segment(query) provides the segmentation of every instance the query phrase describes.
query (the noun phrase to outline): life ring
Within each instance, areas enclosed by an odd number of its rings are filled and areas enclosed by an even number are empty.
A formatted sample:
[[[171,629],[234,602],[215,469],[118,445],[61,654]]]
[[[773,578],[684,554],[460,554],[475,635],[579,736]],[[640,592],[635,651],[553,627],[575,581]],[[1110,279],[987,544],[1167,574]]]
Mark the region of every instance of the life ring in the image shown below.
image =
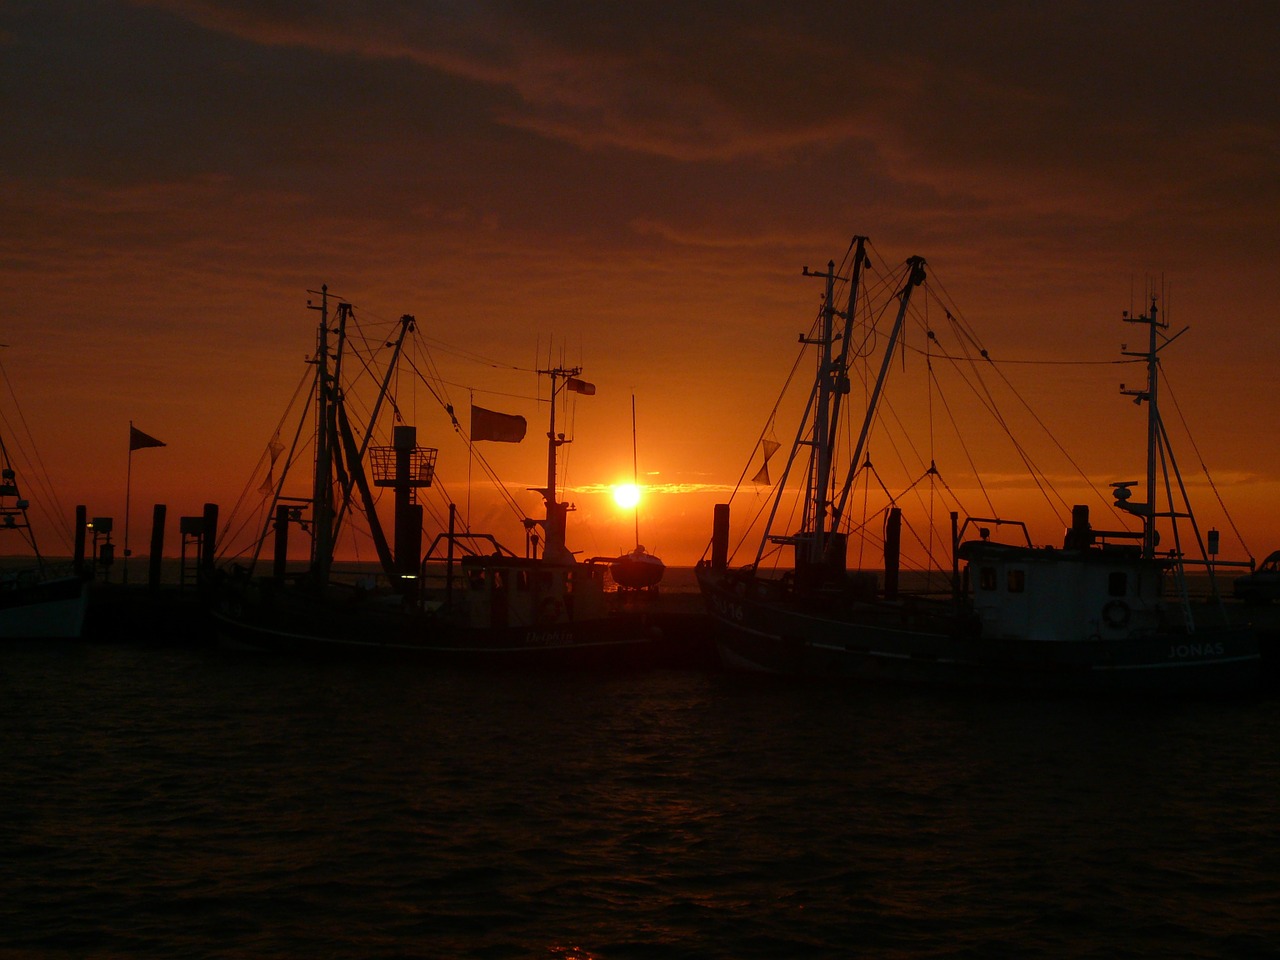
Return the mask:
[[[1102,613],[1103,619],[1108,626],[1114,628],[1124,628],[1130,620],[1131,612],[1129,605],[1123,600],[1115,599],[1104,605]]]
[[[559,621],[563,608],[563,604],[557,597],[547,597],[542,600],[539,609],[539,618],[541,623],[553,623]]]

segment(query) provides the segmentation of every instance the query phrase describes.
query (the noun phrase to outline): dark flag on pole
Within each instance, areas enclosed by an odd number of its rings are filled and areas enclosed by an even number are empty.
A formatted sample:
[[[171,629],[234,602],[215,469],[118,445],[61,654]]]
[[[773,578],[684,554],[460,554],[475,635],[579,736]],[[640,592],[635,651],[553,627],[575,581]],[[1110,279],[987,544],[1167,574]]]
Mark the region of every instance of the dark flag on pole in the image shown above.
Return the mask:
[[[129,448],[128,465],[126,477],[125,521],[124,530],[124,564],[122,572],[122,582],[128,583],[128,565],[131,552],[129,546],[130,511],[131,489],[132,453],[136,450],[146,448],[167,446],[164,442],[135,428],[130,420]]]
[[[525,436],[527,424],[523,416],[504,414],[473,405],[471,407],[471,440],[476,441],[521,442]]]
[[[167,445],[165,443],[135,428],[130,424],[130,444],[129,448],[130,452],[139,449],[153,447],[162,447]]]

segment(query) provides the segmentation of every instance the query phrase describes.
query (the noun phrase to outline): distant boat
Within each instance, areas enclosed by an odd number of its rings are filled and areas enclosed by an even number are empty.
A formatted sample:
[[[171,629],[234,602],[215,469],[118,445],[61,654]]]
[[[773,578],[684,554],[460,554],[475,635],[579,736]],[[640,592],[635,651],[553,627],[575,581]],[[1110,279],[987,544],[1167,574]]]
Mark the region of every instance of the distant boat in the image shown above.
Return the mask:
[[[631,589],[645,589],[657,586],[662,579],[665,572],[665,565],[661,559],[651,554],[647,553],[643,545],[638,544],[633,550],[613,560],[610,564],[610,573],[613,580],[620,586]]]
[[[350,392],[339,383],[350,304],[339,304],[340,322],[333,324],[326,291],[322,296],[315,385],[316,423],[330,425],[320,433],[310,499],[282,498],[283,480],[276,482],[276,557],[271,577],[252,576],[252,569],[232,571],[214,617],[219,633],[232,644],[264,649],[298,651],[381,651],[484,664],[544,664],[642,666],[681,656],[680,646],[649,614],[617,608],[605,591],[607,566],[597,562],[579,562],[565,544],[567,516],[573,506],[557,496],[557,450],[567,440],[556,429],[556,404],[565,391],[590,395],[595,387],[579,378],[580,367],[539,370],[551,383],[546,486],[537,489],[544,499],[544,518],[526,521],[526,556],[519,556],[490,534],[467,530],[450,504],[448,527],[422,552],[423,509],[415,497],[433,483],[436,449],[417,446],[415,428],[397,425],[392,448],[372,445],[373,422],[394,379],[391,370],[414,318],[406,316],[365,436],[355,436],[345,411]],[[332,552],[347,506],[333,503],[335,489],[343,497],[358,489],[388,587],[379,589],[331,582]],[[312,560],[307,573],[292,584],[284,574],[286,545],[279,539],[291,522],[306,524],[313,536]],[[383,533],[370,488],[389,487],[395,496],[394,543]],[[522,438],[523,420],[491,413],[505,426],[518,419]],[[360,452],[367,450],[373,468],[371,481]]]
[[[661,559],[647,552],[639,542],[639,499],[638,494],[634,510],[636,541],[634,549],[610,562],[610,574],[615,583],[624,588],[634,590],[655,588],[663,578],[665,567]],[[637,451],[635,398],[633,394],[632,400],[633,468],[633,484],[638,491],[638,456]]]
[[[716,621],[721,658],[733,668],[794,675],[878,682],[1076,692],[1112,691],[1206,694],[1256,689],[1263,679],[1260,640],[1250,629],[1229,625],[1223,610],[1193,611],[1185,586],[1186,548],[1193,537],[1176,529],[1178,519],[1190,519],[1190,505],[1157,504],[1159,492],[1184,490],[1158,411],[1159,351],[1171,341],[1153,303],[1148,315],[1124,318],[1144,329],[1146,349],[1125,354],[1145,363],[1146,384],[1123,392],[1147,406],[1146,503],[1131,502],[1129,483],[1113,484],[1115,507],[1139,519],[1140,532],[1094,530],[1086,506],[1075,506],[1063,544],[1035,547],[1018,521],[960,517],[951,511],[951,583],[944,594],[913,593],[900,586],[899,566],[905,496],[887,493],[882,543],[872,544],[885,572],[847,570],[847,556],[879,526],[850,524],[851,488],[859,473],[870,476],[869,433],[897,415],[881,410],[885,380],[899,346],[913,291],[926,281],[925,260],[912,257],[894,280],[879,282],[884,300],[869,304],[862,280],[868,262],[864,238],[856,238],[848,262],[848,309],[836,310],[834,261],[825,273],[826,293],[815,334],[801,341],[818,349],[817,373],[786,469],[805,470],[804,507],[798,530],[781,507],[785,482],[779,482],[772,518],[753,560],[733,570],[728,561],[728,506],[718,507],[710,559],[696,571],[707,608]],[[847,432],[839,424],[860,348],[880,344],[862,379],[868,400],[859,427]],[[765,570],[766,555],[785,549],[794,552],[794,563],[780,574]],[[997,542],[991,532],[1021,531],[1025,542]],[[976,362],[963,368],[977,378],[989,359],[975,348]],[[1175,528],[1160,552],[1157,520]],[[925,457],[927,477],[937,477],[939,468]],[[848,436],[844,456],[837,455],[837,439]],[[876,326],[879,317],[895,318],[887,330]],[[922,339],[934,351],[932,327]]]
[[[0,638],[79,638],[83,632],[87,601],[87,581],[72,571],[49,561],[41,553],[28,517],[30,503],[22,494],[7,443],[0,436],[0,531],[20,537],[30,555],[8,563],[7,567],[0,575]]]

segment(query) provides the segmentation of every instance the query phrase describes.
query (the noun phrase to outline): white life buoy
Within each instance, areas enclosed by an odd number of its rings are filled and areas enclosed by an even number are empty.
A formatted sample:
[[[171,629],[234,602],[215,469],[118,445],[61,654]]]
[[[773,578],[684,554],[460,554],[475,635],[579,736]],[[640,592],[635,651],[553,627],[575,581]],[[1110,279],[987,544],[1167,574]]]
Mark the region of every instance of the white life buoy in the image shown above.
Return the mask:
[[[563,606],[560,600],[555,597],[547,597],[541,601],[539,609],[539,620],[543,623],[554,623],[558,621],[563,610]]]
[[[1124,600],[1115,599],[1108,602],[1103,608],[1102,614],[1104,622],[1110,627],[1118,629],[1127,625],[1130,619],[1131,613],[1130,607]]]

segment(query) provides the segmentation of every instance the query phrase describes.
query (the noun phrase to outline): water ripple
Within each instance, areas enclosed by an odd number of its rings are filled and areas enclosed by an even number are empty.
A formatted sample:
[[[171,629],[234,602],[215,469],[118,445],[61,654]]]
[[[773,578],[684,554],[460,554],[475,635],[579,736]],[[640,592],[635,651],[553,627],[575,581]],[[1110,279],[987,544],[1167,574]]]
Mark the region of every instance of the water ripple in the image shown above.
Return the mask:
[[[311,664],[198,650],[16,644],[0,653],[0,810],[0,956],[256,957],[687,957],[988,957],[1263,956],[1280,937],[1280,845],[1272,801],[1280,784],[1276,701],[1182,706],[926,696],[798,685],[716,674],[657,673],[638,676],[473,674],[377,664]]]

